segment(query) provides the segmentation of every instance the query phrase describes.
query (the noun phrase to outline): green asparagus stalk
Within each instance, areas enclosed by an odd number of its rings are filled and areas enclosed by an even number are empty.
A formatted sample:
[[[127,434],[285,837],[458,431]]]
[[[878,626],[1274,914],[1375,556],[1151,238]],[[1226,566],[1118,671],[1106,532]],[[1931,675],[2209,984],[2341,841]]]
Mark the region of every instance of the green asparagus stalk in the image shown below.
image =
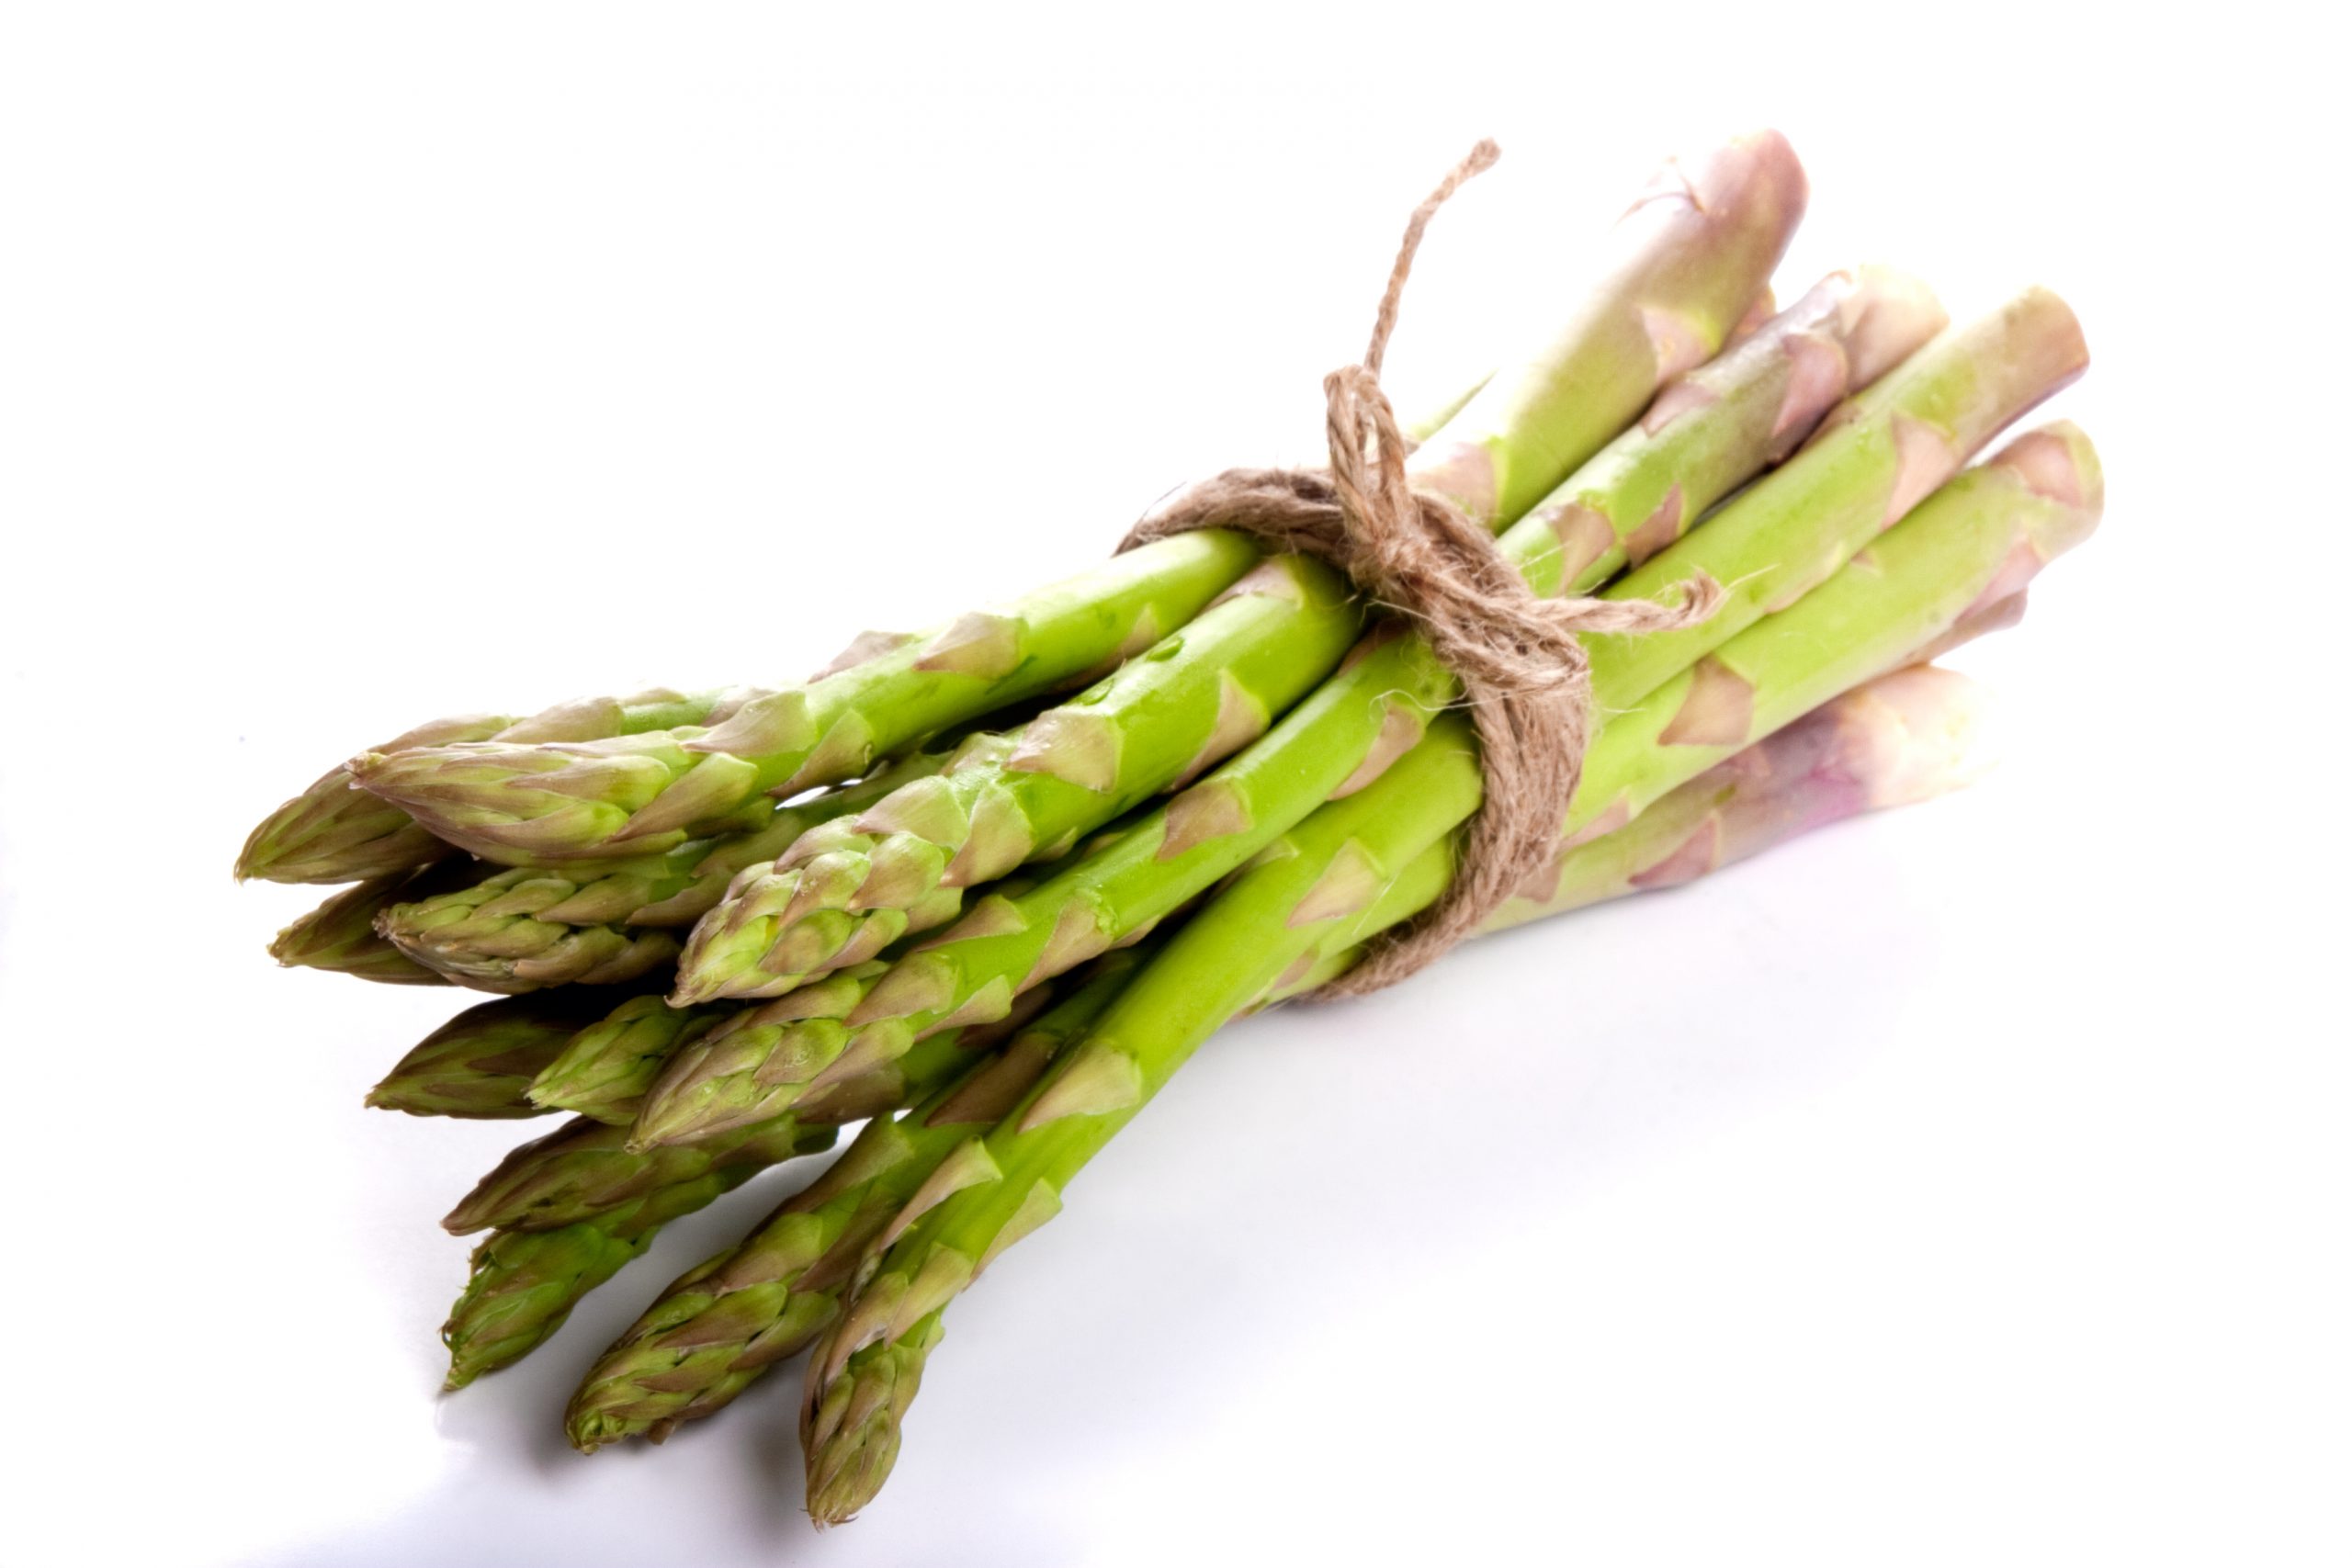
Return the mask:
[[[945,1022],[985,1021],[1029,985],[1082,961],[1200,894],[1326,799],[1361,788],[1421,736],[1430,716],[1459,697],[1454,680],[1420,637],[1374,634],[1338,673],[1252,746],[1153,814],[1118,842],[1018,898],[992,893],[944,933],[903,956],[843,1020],[838,1049],[862,1071]],[[1539,592],[1584,592],[1630,539],[1658,543],[1755,472],[1842,394],[1852,368],[1874,376],[1936,330],[1942,313],[1916,284],[1888,272],[1834,276],[1708,370],[1664,393],[1660,416],[1623,434],[1502,539],[1503,554]],[[677,1052],[639,1111],[639,1141],[689,1138],[776,1113],[831,1068],[820,1057],[811,1075],[751,1055],[744,1040],[721,1053],[715,1035]],[[1984,372],[1981,362],[2033,349],[2052,323],[2035,314],[2017,332],[1967,332],[1906,362],[1890,379],[1917,386],[1964,379],[2005,389],[2022,378]],[[1878,425],[1847,420],[1852,436],[1833,450],[1815,448],[1747,493],[1778,492],[1790,476],[1825,505],[1837,506],[1841,484],[1874,485],[1879,472],[1839,457]],[[1692,556],[1710,561],[1709,526],[1665,548],[1654,565]]]
[[[374,929],[384,911],[405,899],[430,896],[462,882],[467,874],[463,857],[450,856],[418,868],[388,873],[341,889],[281,930],[267,950],[282,966],[311,968],[383,983],[412,985],[444,985],[447,978],[412,959]]]
[[[1250,741],[1329,673],[1357,637],[1362,618],[1343,577],[1317,560],[1294,556],[1267,558],[1191,624],[1069,703],[1033,720],[997,761],[917,781],[738,876],[716,913],[698,923],[680,962],[675,1004],[782,994],[810,977],[870,958],[924,920],[939,924],[961,911],[955,890],[995,881],[1028,862],[1063,854],[1081,837],[1170,785],[1203,772]]]
[[[609,994],[561,992],[541,997],[505,998],[482,1003],[464,1010],[412,1048],[366,1097],[368,1106],[422,1115],[481,1119],[514,1119],[542,1114],[548,1108],[527,1099],[526,1090],[537,1075],[555,1059],[578,1031],[603,1016],[610,1005]]]
[[[1760,296],[1804,210],[1806,178],[1785,138],[1768,130],[1747,135],[1664,165],[1617,225],[1611,265],[1573,313],[1532,355],[1498,370],[1413,455],[1408,469],[1418,488],[1447,496],[1471,516],[1498,529],[1516,521],[1635,418],[1662,385],[1716,355]]]
[[[1931,665],[1910,665],[1859,686],[1667,794],[1621,829],[1578,845],[1484,923],[1482,931],[1493,932],[1634,893],[1673,887],[1762,852],[1795,837],[1863,813],[1917,803],[1966,783],[1984,714],[1984,694],[1963,675]]]
[[[1909,664],[1849,691],[1668,793],[1620,829],[1572,846],[1479,928],[1483,935],[1638,893],[1670,889],[1860,813],[1917,803],[1964,785],[1974,774],[1986,694],[1968,678],[1933,665]],[[1428,907],[1452,872],[1452,846],[1442,842],[1424,851],[1376,901],[1368,929],[1385,929]],[[1252,1010],[1306,993],[1349,971],[1363,955],[1360,945],[1329,951],[1327,947],[1293,963],[1250,1006]],[[1995,615],[1972,615],[1958,626],[1949,646],[2016,623],[2023,609],[2021,593],[2002,602]]]
[[[2088,357],[2079,324],[2063,299],[2044,289],[2029,288],[1984,318],[1948,331],[1889,377],[1835,411],[1801,456],[1715,514],[1687,548],[1670,551],[1637,568],[1606,592],[1610,598],[1655,599],[1686,587],[1702,573],[1724,587],[1729,601],[1702,626],[1641,637],[1600,636],[1590,640],[1594,701],[1603,710],[1632,705],[1759,617],[1790,605],[1943,483],[2003,429],[2083,373]]]
[[[679,1424],[716,1412],[775,1363],[795,1354],[827,1323],[857,1260],[925,1204],[954,1190],[963,1174],[952,1157],[1002,1115],[1058,1053],[1096,1018],[1142,960],[1142,949],[1130,949],[1100,961],[1073,992],[903,1117],[875,1119],[819,1180],[784,1202],[741,1242],[677,1279],[594,1365],[571,1400],[565,1424],[573,1444],[585,1451],[642,1433],[658,1442]]]
[[[292,883],[338,883],[389,875],[430,864],[448,853],[448,845],[416,823],[406,811],[358,788],[347,766],[337,766],[264,819],[247,840],[236,865],[237,877]],[[514,743],[587,740],[683,725],[717,723],[751,694],[748,690],[693,695],[654,688],[626,696],[575,700],[528,716],[468,715],[428,723],[372,749],[381,753],[495,739]]]
[[[476,1247],[470,1260],[469,1282],[453,1305],[441,1334],[451,1358],[445,1386],[453,1390],[523,1358],[557,1331],[580,1300],[644,1250],[666,1222],[699,1209],[759,1173],[764,1163],[717,1165],[692,1178],[657,1187],[617,1201],[585,1218],[550,1228],[495,1230]],[[835,1130],[830,1127],[788,1128],[769,1145],[777,1159],[830,1147]]]
[[[792,805],[769,805],[764,824],[750,833],[692,840],[662,852],[581,868],[538,867],[498,870],[433,896],[392,904],[377,919],[380,935],[416,964],[461,985],[513,995],[560,984],[613,984],[650,972],[677,955],[679,942],[672,928],[688,925],[717,902],[730,878],[748,866],[771,861],[813,828],[880,802],[900,788],[1001,744],[983,734],[954,747],[901,757],[861,781]]]
[[[1467,722],[1449,713],[1374,786],[1311,815],[1173,934],[1160,958],[1128,985],[1075,1049],[981,1143],[973,1179],[916,1218],[885,1253],[811,1358],[804,1417],[810,1514],[821,1524],[848,1518],[878,1489],[898,1452],[900,1423],[947,1304],[1005,1247],[1053,1216],[1068,1183],[1209,1035],[1302,958],[1351,946],[1437,895],[1450,872],[1449,833],[1476,807],[1480,779]],[[2012,597],[2046,561],[2088,535],[2099,507],[2096,460],[2080,433],[2061,425],[2023,437],[1992,463],[1954,481],[1826,583],[1713,652],[1708,660],[1746,690],[1735,728],[1717,677],[1686,671],[1601,732],[1566,829],[1572,837],[1598,816],[1586,798],[1645,806],[1939,639],[1973,614]]]
[[[1636,707],[1602,725],[1566,827],[1584,840],[1611,831],[1677,784],[1860,681],[1939,647],[1956,626],[2002,616],[2007,604],[2047,563],[2087,537],[2104,503],[2100,469],[2086,435],[2060,421],[2018,437],[1992,459],[1959,476],[1794,605],[1763,619],[1651,693]],[[1810,674],[1809,687],[1780,681],[1779,671],[1801,664]],[[1888,628],[1928,628],[1919,637],[1889,637]],[[1812,637],[1818,648],[1787,645]]]
[[[572,746],[531,748],[484,742],[360,758],[354,772],[365,787],[414,813],[439,835],[495,861],[551,861],[666,848],[768,790],[789,792],[855,774],[873,755],[1133,654],[1187,620],[1257,560],[1255,547],[1233,535],[1209,530],[1159,541],[998,612],[967,616],[929,639],[900,639],[831,680],[752,700],[718,728]],[[1709,358],[1763,287],[1803,209],[1804,178],[1784,140],[1764,131],[1672,164],[1618,227],[1612,268],[1553,344],[1489,380],[1412,460],[1416,481],[1495,525],[1514,520],[1634,416],[1664,380]]]

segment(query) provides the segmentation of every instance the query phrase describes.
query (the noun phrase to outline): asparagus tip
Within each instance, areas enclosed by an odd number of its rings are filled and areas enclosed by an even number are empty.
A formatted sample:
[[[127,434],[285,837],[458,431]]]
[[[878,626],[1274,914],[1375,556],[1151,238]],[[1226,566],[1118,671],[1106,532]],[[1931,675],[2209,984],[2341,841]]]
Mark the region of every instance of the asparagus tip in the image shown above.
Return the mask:
[[[639,1156],[669,1145],[689,1142],[722,1129],[710,1123],[697,1098],[681,1095],[660,1097],[650,1093],[639,1105],[623,1145],[627,1153]]]
[[[583,1455],[594,1454],[605,1447],[624,1441],[632,1435],[632,1429],[627,1422],[615,1420],[603,1413],[581,1412],[571,1416],[565,1422],[566,1438],[571,1447]]]

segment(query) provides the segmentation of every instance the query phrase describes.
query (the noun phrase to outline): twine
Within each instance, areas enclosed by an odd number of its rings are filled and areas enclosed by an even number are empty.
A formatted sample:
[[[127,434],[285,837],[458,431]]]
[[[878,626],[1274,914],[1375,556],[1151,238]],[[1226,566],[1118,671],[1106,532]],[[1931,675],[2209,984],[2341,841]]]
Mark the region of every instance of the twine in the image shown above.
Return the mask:
[[[1460,186],[1498,161],[1499,148],[1483,139],[1410,215],[1363,359],[1324,377],[1329,468],[1233,468],[1191,486],[1129,531],[1120,550],[1195,528],[1224,528],[1251,535],[1277,550],[1316,555],[1343,573],[1368,600],[1400,615],[1422,635],[1459,682],[1479,741],[1485,798],[1464,836],[1449,890],[1421,918],[1368,942],[1362,963],[1311,995],[1317,999],[1367,994],[1406,979],[1464,938],[1553,856],[1581,773],[1591,725],[1589,663],[1578,633],[1644,633],[1690,626],[1715,612],[1723,592],[1711,580],[1695,580],[1678,606],[1638,601],[1538,598],[1505,559],[1490,532],[1445,498],[1411,488],[1404,466],[1410,449],[1378,378],[1403,288],[1429,220]]]

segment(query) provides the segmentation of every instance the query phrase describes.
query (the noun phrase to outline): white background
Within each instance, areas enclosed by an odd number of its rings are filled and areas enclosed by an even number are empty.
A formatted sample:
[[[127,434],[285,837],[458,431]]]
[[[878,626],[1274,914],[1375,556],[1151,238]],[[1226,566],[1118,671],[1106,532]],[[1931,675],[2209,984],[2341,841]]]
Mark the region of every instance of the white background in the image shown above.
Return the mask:
[[[2178,37],[2160,14],[2058,6],[1745,6],[1118,7],[982,18],[858,8],[17,5],[0,36],[1,1029],[7,1049],[6,1562],[284,1565],[1568,1561],[1597,1563],[2342,1562],[2351,1551],[2344,945],[2342,677],[2315,663],[2345,619],[2343,143],[2320,44],[2242,5]],[[1069,1209],[955,1308],[889,1488],[861,1522],[820,1538],[803,1520],[787,1376],[664,1448],[572,1456],[554,1423],[571,1381],[662,1280],[734,1235],[779,1193],[765,1181],[670,1233],[526,1366],[441,1400],[436,1328],[465,1259],[433,1220],[518,1131],[363,1112],[361,1090],[457,998],[271,969],[259,947],[309,897],[227,876],[249,822],[336,757],[433,715],[629,686],[797,677],[864,626],[913,626],[1083,564],[1167,486],[1225,464],[1313,453],[1322,370],[1356,355],[1404,212],[1477,134],[1507,153],[1439,222],[1407,306],[1391,378],[1406,409],[1445,394],[1576,287],[1579,253],[1669,149],[1758,122],[1788,131],[1815,180],[1781,297],[1831,266],[1880,258],[1924,271],[1963,315],[2026,280],[2059,288],[2086,320],[2096,367],[2057,406],[2101,441],[2110,484],[2104,532],[2039,586],[2027,626],[1964,656],[2006,698],[2008,764],[1967,795],[1837,830],[1691,889],[1494,940],[1374,1003],[1260,1020],[1223,1036],[1071,1192]]]

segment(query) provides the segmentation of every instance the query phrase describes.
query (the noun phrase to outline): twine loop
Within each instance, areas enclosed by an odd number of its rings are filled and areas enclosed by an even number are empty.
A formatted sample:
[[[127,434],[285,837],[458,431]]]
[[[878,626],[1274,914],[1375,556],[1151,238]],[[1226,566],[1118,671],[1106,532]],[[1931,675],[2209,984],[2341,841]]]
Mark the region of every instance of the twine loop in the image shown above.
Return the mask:
[[[1694,581],[1679,604],[1586,598],[1539,599],[1505,559],[1489,531],[1444,497],[1412,488],[1405,464],[1411,448],[1378,378],[1405,283],[1430,218],[1464,183],[1498,161],[1499,148],[1483,139],[1411,214],[1363,360],[1324,377],[1328,468],[1235,468],[1190,486],[1135,526],[1120,549],[1196,528],[1227,528],[1254,536],[1276,550],[1317,555],[1344,574],[1370,602],[1396,615],[1422,635],[1460,683],[1479,742],[1485,789],[1447,893],[1419,919],[1371,942],[1362,963],[1313,994],[1318,999],[1365,994],[1405,979],[1472,933],[1517,887],[1550,863],[1580,775],[1590,730],[1590,666],[1579,633],[1645,633],[1691,626],[1713,614],[1724,595],[1711,580]]]

